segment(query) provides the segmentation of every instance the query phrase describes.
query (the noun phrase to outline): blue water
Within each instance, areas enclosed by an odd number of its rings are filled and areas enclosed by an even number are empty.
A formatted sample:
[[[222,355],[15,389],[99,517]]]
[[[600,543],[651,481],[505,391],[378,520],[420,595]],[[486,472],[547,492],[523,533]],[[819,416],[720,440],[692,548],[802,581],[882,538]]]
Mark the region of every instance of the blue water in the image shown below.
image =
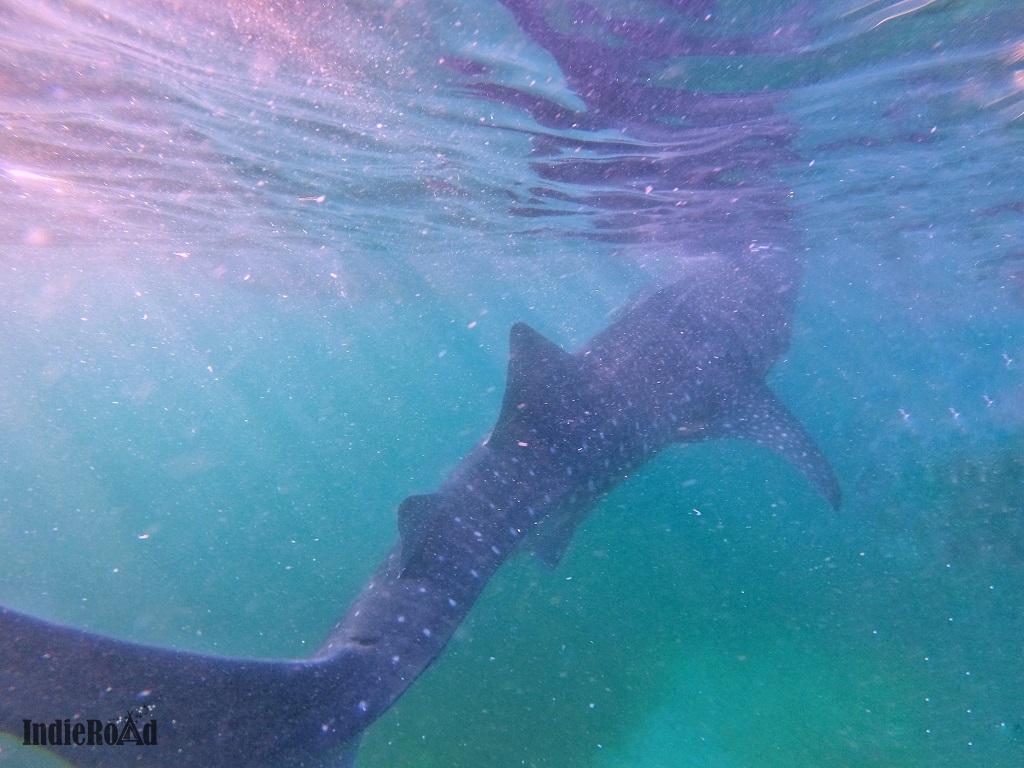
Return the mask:
[[[430,491],[492,424],[501,401],[509,325],[523,319],[568,349],[585,342],[626,299],[692,244],[595,240],[587,216],[529,218],[509,214],[538,185],[529,138],[540,130],[526,110],[475,96],[443,58],[487,62],[493,80],[579,106],[556,63],[497,3],[357,3],[339,7],[187,3],[12,2],[0,9],[0,605],[136,641],[238,656],[301,657],[311,653],[395,539],[395,508],[406,495]],[[793,160],[778,167],[805,269],[790,351],[769,381],[825,449],[843,484],[844,508],[835,514],[782,459],[745,444],[714,443],[668,451],[600,503],[555,572],[521,556],[500,571],[438,662],[365,737],[358,765],[621,767],[1019,766],[1024,763],[1024,229],[1024,19],[1015,0],[859,4],[718,2],[712,20],[749,32],[786,18],[810,33],[793,54],[680,60],[677,86],[715,93],[765,89],[784,96],[778,110],[794,123]],[[0,766],[54,764],[2,741]]]

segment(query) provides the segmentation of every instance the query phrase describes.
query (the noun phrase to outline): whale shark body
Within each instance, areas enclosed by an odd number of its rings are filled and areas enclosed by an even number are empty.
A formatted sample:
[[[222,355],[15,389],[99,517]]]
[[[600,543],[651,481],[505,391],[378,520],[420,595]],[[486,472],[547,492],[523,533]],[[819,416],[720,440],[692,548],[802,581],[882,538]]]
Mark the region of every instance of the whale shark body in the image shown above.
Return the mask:
[[[158,743],[143,750],[62,744],[48,745],[74,765],[89,766],[205,766],[215,768],[266,766],[340,766],[352,764],[360,735],[436,659],[492,575],[523,543],[550,565],[556,565],[578,524],[601,496],[671,444],[740,437],[767,446],[789,459],[833,506],[839,505],[840,491],[828,463],[804,429],[767,387],[763,377],[788,345],[795,265],[782,255],[747,255],[737,259],[693,259],[671,284],[635,299],[611,324],[580,349],[570,354],[521,322],[511,329],[507,382],[501,411],[493,430],[457,466],[434,493],[408,497],[398,509],[399,540],[312,658],[295,661],[232,659],[150,647],[79,631],[0,608],[0,727],[19,735],[31,722],[146,709],[159,723]]]
[[[434,492],[408,497],[398,508],[399,540],[311,658],[289,661],[217,657],[141,645],[58,625],[0,607],[0,728],[50,748],[73,765],[230,768],[304,768],[352,765],[362,734],[439,655],[497,569],[514,553],[527,548],[548,565],[556,566],[581,522],[602,496],[667,447],[709,440],[739,438],[769,447],[793,463],[833,507],[841,496],[831,467],[808,434],[765,383],[766,374],[788,347],[799,272],[797,261],[775,246],[787,241],[786,193],[765,170],[789,159],[790,124],[773,111],[777,98],[770,94],[701,94],[662,87],[653,74],[689,55],[704,57],[776,50],[787,26],[762,39],[710,39],[684,30],[706,28],[708,3],[673,4],[674,23],[612,18],[580,4],[547,6],[538,0],[504,0],[522,31],[552,55],[582,107],[572,108],[499,81],[486,63],[442,58],[460,73],[467,91],[526,110],[538,126],[532,140],[538,186],[515,191],[513,213],[532,219],[553,212],[595,222],[579,228],[585,235],[618,243],[666,244],[671,268],[583,347],[569,353],[523,323],[511,327],[505,395],[496,424]],[[76,742],[75,725],[139,712],[139,723],[155,720],[155,744],[137,749]],[[679,250],[716,255],[681,256]]]

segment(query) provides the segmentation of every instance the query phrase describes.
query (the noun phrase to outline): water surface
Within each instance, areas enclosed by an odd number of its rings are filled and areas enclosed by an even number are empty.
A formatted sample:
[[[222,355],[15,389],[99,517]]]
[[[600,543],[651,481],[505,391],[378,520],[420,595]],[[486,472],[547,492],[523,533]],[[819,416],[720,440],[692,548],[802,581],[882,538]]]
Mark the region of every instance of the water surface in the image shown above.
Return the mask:
[[[579,199],[595,187],[542,176],[537,144],[586,140],[588,157],[607,164],[606,136],[540,122],[535,111],[466,84],[482,80],[575,109],[581,104],[556,61],[498,3],[317,5],[7,2],[0,15],[0,603],[37,615],[137,641],[232,655],[302,657],[313,650],[394,540],[397,503],[434,487],[491,425],[501,401],[509,325],[523,319],[570,349],[604,326],[617,307],[681,259],[713,249],[726,229],[716,220],[638,229]],[[554,573],[523,556],[501,570],[439,661],[365,738],[360,766],[1017,766],[1024,760],[1024,516],[1024,387],[1024,191],[1024,25],[1015,1],[966,3],[683,3],[670,12],[710,37],[785,38],[773,49],[681,56],[659,74],[666,86],[712,94],[766,93],[791,132],[785,162],[775,157],[758,182],[786,192],[732,233],[797,248],[806,267],[790,352],[770,381],[831,457],[844,489],[844,509],[833,514],[785,461],[746,444],[716,443],[668,451],[601,502]],[[607,3],[604,12],[654,18],[669,5]],[[7,740],[0,765],[45,764]],[[622,178],[603,191],[650,193]]]

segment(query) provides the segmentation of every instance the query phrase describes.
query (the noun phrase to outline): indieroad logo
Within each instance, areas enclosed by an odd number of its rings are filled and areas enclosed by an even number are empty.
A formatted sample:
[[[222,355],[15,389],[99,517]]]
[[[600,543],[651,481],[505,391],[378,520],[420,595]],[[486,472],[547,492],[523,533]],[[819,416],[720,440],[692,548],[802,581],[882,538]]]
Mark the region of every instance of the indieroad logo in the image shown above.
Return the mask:
[[[79,716],[71,719],[58,719],[48,722],[35,722],[29,719],[23,719],[23,746],[122,746],[133,744],[140,746],[152,746],[157,744],[157,719],[150,719],[148,723],[141,723],[142,717],[151,713],[153,706],[140,708],[114,720],[84,719]],[[137,724],[136,717],[141,719]]]

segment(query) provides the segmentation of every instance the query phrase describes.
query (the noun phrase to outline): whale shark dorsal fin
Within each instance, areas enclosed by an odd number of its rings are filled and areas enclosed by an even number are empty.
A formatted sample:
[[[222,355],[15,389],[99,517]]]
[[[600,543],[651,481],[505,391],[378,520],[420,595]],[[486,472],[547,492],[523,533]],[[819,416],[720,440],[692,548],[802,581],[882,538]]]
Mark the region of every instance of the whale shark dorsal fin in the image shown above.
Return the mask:
[[[718,423],[709,428],[709,437],[725,437],[745,439],[770,448],[796,466],[811,484],[833,508],[839,509],[841,499],[841,491],[833,470],[823,453],[801,424],[780,399],[761,381],[752,381],[734,394],[734,402],[724,410],[726,416]]]
[[[518,360],[530,363],[535,363],[573,357],[569,353],[524,322],[517,322],[510,328],[510,360]]]
[[[520,322],[513,325],[510,331],[509,356],[505,391],[500,415],[489,439],[489,443],[497,445],[509,440],[522,440],[528,437],[529,425],[542,423],[544,415],[553,409],[555,396],[565,381],[573,377],[576,361],[573,356],[526,324]]]
[[[397,514],[401,546],[401,567],[404,571],[408,566],[412,558],[427,535],[430,526],[438,510],[437,494],[423,494],[410,496],[403,500],[399,506]]]

